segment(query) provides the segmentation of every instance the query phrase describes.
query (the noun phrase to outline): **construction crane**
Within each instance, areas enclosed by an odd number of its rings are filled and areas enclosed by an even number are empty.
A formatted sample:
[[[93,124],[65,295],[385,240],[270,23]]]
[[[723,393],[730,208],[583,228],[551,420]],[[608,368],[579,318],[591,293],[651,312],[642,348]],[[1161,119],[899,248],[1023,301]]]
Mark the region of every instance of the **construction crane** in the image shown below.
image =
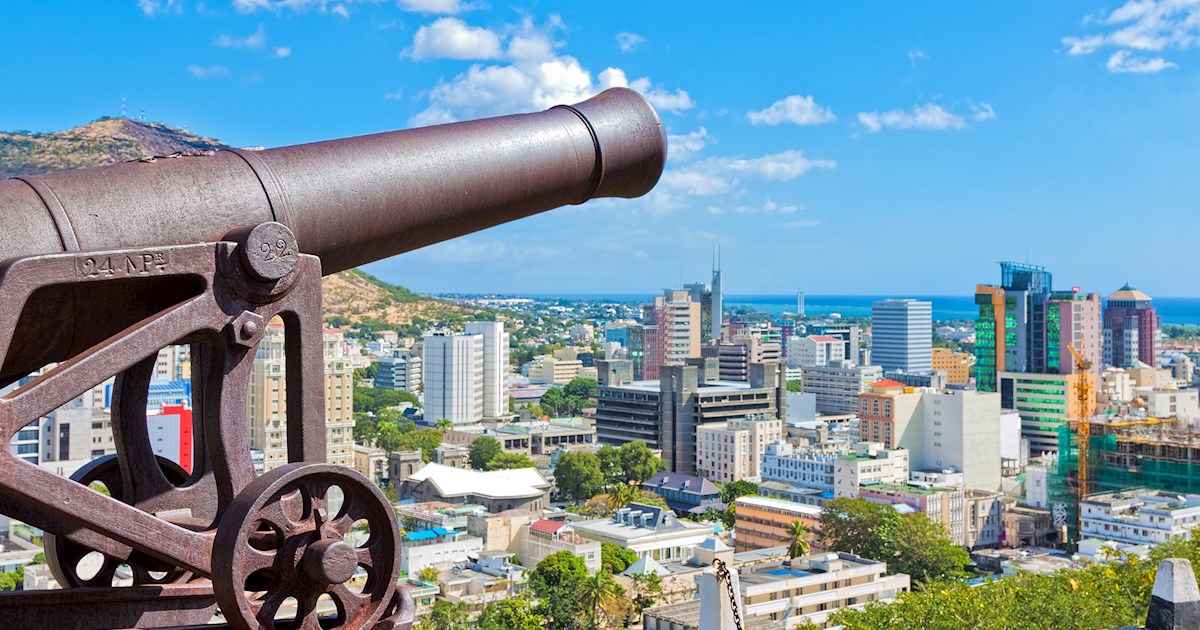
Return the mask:
[[[1072,344],[1068,346],[1075,363],[1076,380],[1074,388],[1078,404],[1076,422],[1076,429],[1078,446],[1077,499],[1077,507],[1087,493],[1089,477],[1088,458],[1090,435],[1090,423],[1089,419],[1092,384],[1087,375],[1092,367],[1092,361],[1086,357]]]

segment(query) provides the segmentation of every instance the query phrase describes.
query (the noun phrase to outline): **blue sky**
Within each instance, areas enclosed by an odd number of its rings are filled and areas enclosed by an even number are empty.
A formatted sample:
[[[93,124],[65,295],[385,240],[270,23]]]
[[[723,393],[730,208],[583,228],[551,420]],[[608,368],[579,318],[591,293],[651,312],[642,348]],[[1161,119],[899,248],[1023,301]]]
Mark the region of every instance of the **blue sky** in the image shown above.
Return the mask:
[[[59,130],[119,112],[123,96],[129,111],[242,146],[275,146],[546,107],[584,98],[605,86],[627,84],[644,91],[658,107],[671,137],[671,154],[662,183],[645,199],[601,201],[555,211],[370,265],[371,273],[425,292],[648,292],[707,276],[714,242],[722,247],[727,290],[734,293],[963,294],[998,278],[998,260],[1027,260],[1050,267],[1061,285],[1108,293],[1127,281],[1156,296],[1200,296],[1191,247],[1200,196],[1200,0],[1108,2],[835,2],[757,3],[527,2],[512,5],[461,0],[131,0],[55,2],[8,0],[0,5],[7,82],[0,103],[0,129]]]

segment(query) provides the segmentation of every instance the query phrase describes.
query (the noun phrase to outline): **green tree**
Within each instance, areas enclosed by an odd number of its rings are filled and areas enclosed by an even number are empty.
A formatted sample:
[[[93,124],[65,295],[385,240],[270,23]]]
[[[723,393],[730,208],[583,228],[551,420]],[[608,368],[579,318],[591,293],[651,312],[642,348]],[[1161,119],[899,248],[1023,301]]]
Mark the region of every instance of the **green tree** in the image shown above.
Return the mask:
[[[635,594],[633,601],[634,613],[640,616],[645,609],[655,606],[663,596],[663,589],[662,578],[656,573],[648,573],[636,574],[631,577]]]
[[[425,582],[434,583],[438,582],[440,575],[438,570],[432,566],[425,566],[417,574],[418,579]]]
[[[377,425],[377,435],[375,441],[377,447],[387,452],[388,458],[387,460],[390,464],[391,454],[400,448],[403,435],[395,422],[387,421],[380,421]]]
[[[436,454],[436,450],[442,443],[442,433],[435,429],[427,428],[412,430],[415,425],[410,422],[400,426],[411,429],[401,435],[400,448],[407,450],[421,450],[423,462],[432,461]]]
[[[526,468],[536,468],[536,464],[528,457],[523,454],[517,453],[500,452],[486,464],[486,470],[492,471],[497,470],[504,470]]]
[[[438,430],[443,432],[451,430],[455,427],[453,421],[448,418],[438,418],[433,427]]]
[[[624,472],[623,481],[640,484],[666,468],[665,464],[661,458],[655,455],[651,449],[642,441],[632,441],[621,445],[618,449],[621,463],[621,468]]]
[[[30,563],[34,565],[46,564],[46,557],[44,552],[38,552],[33,558]]]
[[[572,451],[563,454],[559,459],[554,471],[555,481],[560,492],[565,496],[576,502],[593,497],[603,489],[605,484],[603,474],[601,473],[599,460],[594,453],[582,451]]]
[[[597,619],[605,607],[624,596],[624,590],[613,578],[613,574],[603,571],[597,571],[594,575],[587,577],[581,582],[578,594],[583,601],[588,621],[588,627],[595,629],[600,627]]]
[[[355,443],[366,446],[374,444],[378,435],[378,428],[375,422],[370,419],[364,414],[355,414],[355,424],[353,428],[353,436]]]
[[[611,574],[617,574],[622,572],[637,561],[637,554],[631,550],[625,549],[608,542],[601,542],[601,566],[603,570]]]
[[[794,393],[798,393],[802,392],[802,380],[787,380],[786,383],[786,388],[788,392]]]
[[[391,422],[399,427],[409,421],[399,409],[393,407],[389,407],[378,410],[375,415],[376,423]]]
[[[468,455],[470,466],[477,470],[482,470],[486,469],[487,464],[503,450],[501,444],[493,438],[485,436],[479,438],[472,442],[468,449]]]
[[[566,550],[545,557],[529,574],[528,585],[538,603],[535,610],[539,614],[547,618],[547,629],[552,630],[570,630],[576,627],[583,617],[586,609],[583,599],[580,595],[588,575],[587,569],[583,559]]]
[[[617,447],[609,445],[602,445],[595,453],[599,461],[606,487],[611,487],[624,481],[625,474],[622,468],[620,453]]]
[[[721,501],[728,504],[732,504],[738,497],[754,495],[758,494],[758,485],[745,480],[736,480],[724,486],[721,490]]]
[[[809,541],[810,533],[806,525],[801,520],[794,520],[785,529],[789,541],[788,552],[789,558],[797,558],[808,554],[811,548]]]
[[[568,414],[570,407],[570,403],[566,394],[561,388],[551,388],[542,395],[539,401],[540,406],[553,417],[560,417]]]
[[[470,627],[467,612],[461,607],[444,600],[438,600],[433,605],[429,614],[420,622],[422,630],[465,630]]]
[[[598,383],[596,379],[584,378],[574,378],[563,387],[563,392],[569,397],[575,397],[583,399],[594,399],[598,394]]]
[[[479,630],[541,630],[546,619],[535,612],[527,597],[517,597],[489,603],[484,609],[477,620],[475,626]]]
[[[17,589],[17,583],[14,573],[0,573],[0,592],[9,591],[13,591]]]
[[[893,508],[863,499],[838,498],[826,504],[820,517],[818,530],[823,547],[835,551],[843,551],[874,559],[886,559],[886,551],[898,525],[899,515]]]
[[[900,516],[895,533],[890,542],[891,557],[887,559],[889,568],[894,571],[908,574],[914,582],[922,586],[935,580],[966,577],[965,568],[970,561],[969,554],[962,548],[950,541],[943,526],[934,522],[923,513],[913,513]]]

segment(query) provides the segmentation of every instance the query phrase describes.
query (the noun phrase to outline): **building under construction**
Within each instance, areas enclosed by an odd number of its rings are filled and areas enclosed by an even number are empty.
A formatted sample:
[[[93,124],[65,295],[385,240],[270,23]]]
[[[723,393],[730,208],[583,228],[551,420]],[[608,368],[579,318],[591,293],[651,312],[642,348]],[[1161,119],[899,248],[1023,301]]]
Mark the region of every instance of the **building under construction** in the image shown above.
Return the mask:
[[[1175,423],[1170,419],[1151,418],[1139,415],[1106,415],[1092,417],[1089,437],[1087,495],[1141,488],[1186,493],[1200,493],[1200,428]],[[1066,526],[1069,540],[1075,540],[1078,526],[1078,441],[1076,431],[1064,424],[1058,431],[1059,445],[1057,457],[1045,461],[1047,502],[1058,526]]]

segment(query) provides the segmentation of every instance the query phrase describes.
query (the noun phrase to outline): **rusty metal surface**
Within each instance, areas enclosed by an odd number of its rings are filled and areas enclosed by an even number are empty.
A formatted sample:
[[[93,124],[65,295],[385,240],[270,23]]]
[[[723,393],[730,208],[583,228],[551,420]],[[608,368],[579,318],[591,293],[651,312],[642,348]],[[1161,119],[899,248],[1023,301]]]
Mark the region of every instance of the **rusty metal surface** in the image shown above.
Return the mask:
[[[409,630],[416,610],[408,589],[397,586],[401,552],[395,516],[379,489],[353,470],[326,464],[321,275],[594,196],[641,196],[657,182],[665,157],[665,138],[659,118],[640,96],[627,90],[611,90],[583,103],[543,112],[263,151],[227,151],[208,157],[163,159],[0,182],[0,385],[55,364],[0,400],[0,439],[11,442],[16,433],[113,376],[112,425],[117,454],[94,461],[67,480],[0,448],[0,512],[46,530],[47,559],[65,590],[0,595],[0,624],[4,627],[162,627],[204,624],[219,601],[226,625],[240,630],[268,627]],[[246,436],[249,381],[255,354],[273,318],[284,322],[287,465],[256,478]],[[153,454],[146,411],[157,352],[173,343],[191,346],[194,449],[190,473]],[[274,613],[289,596],[298,603],[296,620],[276,623]],[[81,560],[99,553],[103,559],[95,576],[80,574]],[[319,598],[335,602],[338,617],[316,619]],[[128,565],[136,586],[114,585],[119,566]],[[355,540],[352,525],[368,524],[368,539]],[[107,487],[108,496],[87,487],[95,481]]]

